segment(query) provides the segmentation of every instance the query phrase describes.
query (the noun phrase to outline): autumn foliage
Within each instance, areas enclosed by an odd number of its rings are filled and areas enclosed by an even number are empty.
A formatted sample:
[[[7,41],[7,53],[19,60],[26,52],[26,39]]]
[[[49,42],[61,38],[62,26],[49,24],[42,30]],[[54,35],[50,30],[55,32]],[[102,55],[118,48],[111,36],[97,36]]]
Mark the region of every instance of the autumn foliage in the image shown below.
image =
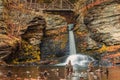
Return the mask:
[[[115,46],[111,46],[107,47],[107,51],[109,52],[118,51],[120,49],[120,45],[113,45]]]

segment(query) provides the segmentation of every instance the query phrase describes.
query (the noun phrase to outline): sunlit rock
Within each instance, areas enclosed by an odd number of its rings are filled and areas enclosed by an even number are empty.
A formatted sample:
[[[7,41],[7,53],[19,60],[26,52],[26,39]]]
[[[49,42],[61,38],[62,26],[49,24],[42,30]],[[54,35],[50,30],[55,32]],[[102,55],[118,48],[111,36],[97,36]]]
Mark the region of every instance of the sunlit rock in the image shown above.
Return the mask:
[[[91,35],[94,40],[99,42],[103,42],[108,45],[120,44],[120,25],[119,20],[120,16],[119,12],[120,14],[120,7],[119,9],[120,5],[119,7],[120,4],[114,1],[112,1],[114,2],[109,4],[109,2],[103,5],[102,4],[98,6],[93,7],[92,9],[88,11],[88,13],[85,18],[85,22],[87,27],[91,30]]]

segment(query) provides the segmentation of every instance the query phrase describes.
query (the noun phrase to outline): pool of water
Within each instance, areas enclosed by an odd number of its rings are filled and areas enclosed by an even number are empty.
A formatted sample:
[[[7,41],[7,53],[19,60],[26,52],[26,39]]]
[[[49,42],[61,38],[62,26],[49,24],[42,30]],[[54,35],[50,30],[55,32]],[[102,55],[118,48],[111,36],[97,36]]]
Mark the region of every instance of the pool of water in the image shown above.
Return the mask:
[[[18,80],[16,79],[21,80],[26,80],[24,79],[28,80],[26,79],[30,80],[34,79],[32,80],[41,80],[39,79],[42,73],[46,70],[48,71],[48,76],[47,77],[48,79],[46,80],[57,80],[61,79],[65,77],[64,74],[64,66],[59,66],[61,67],[55,66],[0,66],[0,80]],[[59,71],[56,71],[57,70]]]
[[[43,80],[39,78],[42,76],[41,75],[46,69],[47,73],[48,71],[47,80],[60,80],[65,78],[65,67],[63,66],[0,66],[0,80]],[[77,77],[73,76],[71,80],[79,80]],[[77,72],[81,72],[81,70],[77,70],[79,71],[75,71]]]

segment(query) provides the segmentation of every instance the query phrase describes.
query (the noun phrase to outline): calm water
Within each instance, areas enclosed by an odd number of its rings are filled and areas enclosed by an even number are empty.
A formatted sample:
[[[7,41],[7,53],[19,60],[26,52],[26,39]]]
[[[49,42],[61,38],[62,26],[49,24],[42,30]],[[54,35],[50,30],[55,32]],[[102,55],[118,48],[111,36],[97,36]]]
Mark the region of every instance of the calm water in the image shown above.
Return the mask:
[[[40,77],[41,73],[43,73],[46,69],[48,71],[49,75],[47,76],[47,80],[58,80],[66,78],[65,77],[65,67],[63,66],[0,66],[0,80],[44,80],[42,79],[37,79]],[[76,77],[71,77],[73,78],[69,80],[81,80]],[[59,70],[57,73],[57,68]],[[9,74],[10,71],[11,74]]]
[[[48,79],[46,80],[60,80],[60,78],[64,78],[65,77],[64,74],[64,67],[50,66],[26,66],[28,67],[24,66],[0,66],[0,80],[26,80],[24,79],[28,80],[26,79],[31,80],[33,80],[30,78],[33,78],[35,80],[41,80],[39,79],[38,79],[41,73],[43,73],[46,69],[48,71],[49,75],[48,74]],[[55,70],[59,69],[59,71],[58,72]],[[9,74],[10,71],[11,74]]]

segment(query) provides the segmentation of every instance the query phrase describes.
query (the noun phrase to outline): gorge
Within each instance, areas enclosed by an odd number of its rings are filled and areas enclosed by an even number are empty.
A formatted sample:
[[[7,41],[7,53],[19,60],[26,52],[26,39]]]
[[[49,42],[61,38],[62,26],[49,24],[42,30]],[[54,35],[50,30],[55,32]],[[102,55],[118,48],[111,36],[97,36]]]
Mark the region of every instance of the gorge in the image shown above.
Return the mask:
[[[69,51],[69,43],[68,33],[70,33],[73,37],[73,33],[74,31],[76,45],[72,47],[71,46],[72,50],[76,46],[76,51],[72,52],[70,51],[70,54],[75,53],[81,53],[93,56],[97,59],[99,58],[100,53],[104,54],[105,53],[110,53],[108,54],[115,53],[119,53],[120,46],[119,45],[119,10],[119,1],[117,0],[111,0],[103,2],[99,3],[101,4],[96,4],[99,2],[95,2],[95,5],[85,10],[81,9],[81,6],[85,6],[89,5],[92,1],[93,0],[86,0],[82,2],[80,0],[75,3],[76,4],[75,8],[73,12],[75,15],[72,14],[72,12],[70,16],[67,12],[64,16],[61,11],[59,16],[58,12],[54,12],[53,14],[49,12],[43,15],[38,15],[30,13],[23,12],[19,10],[17,11],[11,8],[12,9],[7,9],[6,11],[10,12],[10,15],[4,16],[7,19],[3,21],[1,17],[0,19],[1,19],[0,23],[1,31],[1,53],[10,55],[4,59],[5,62],[10,63],[26,63],[35,62],[43,59],[44,61],[44,58],[49,60],[65,56]],[[70,17],[75,17],[75,26],[72,31],[68,32],[67,28],[67,24],[72,23],[72,18]],[[12,28],[19,25],[19,26],[25,27],[19,31],[19,27],[15,27],[18,29],[16,31],[11,30],[15,28]],[[4,8],[2,7],[7,8],[7,6],[3,6],[1,2],[1,9]],[[9,40],[14,41],[11,43],[10,41],[9,45],[6,45]],[[15,15],[16,15],[20,16],[17,21]],[[6,49],[9,51],[4,53],[4,49]],[[22,39],[18,38],[18,34],[20,38]],[[78,15],[76,18],[75,14],[76,15]],[[18,24],[14,24],[16,23],[20,23]],[[10,23],[14,23],[13,27],[13,24]]]

